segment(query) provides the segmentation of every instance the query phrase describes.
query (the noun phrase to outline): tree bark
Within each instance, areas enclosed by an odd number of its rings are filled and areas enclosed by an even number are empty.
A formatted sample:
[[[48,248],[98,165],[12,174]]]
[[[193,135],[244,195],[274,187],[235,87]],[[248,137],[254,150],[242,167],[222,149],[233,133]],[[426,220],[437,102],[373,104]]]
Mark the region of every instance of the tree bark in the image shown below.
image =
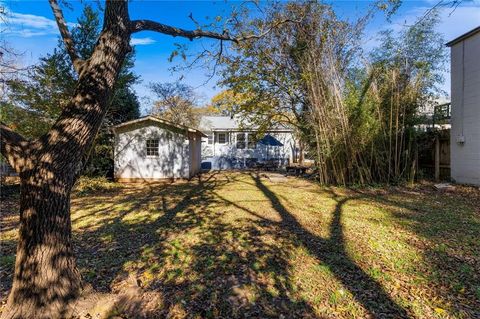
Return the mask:
[[[21,177],[20,226],[13,285],[2,318],[62,318],[71,316],[70,302],[74,300],[81,292],[81,278],[76,266],[72,245],[70,215],[70,190],[47,183],[39,183],[35,178],[36,172],[32,171],[33,175]]]

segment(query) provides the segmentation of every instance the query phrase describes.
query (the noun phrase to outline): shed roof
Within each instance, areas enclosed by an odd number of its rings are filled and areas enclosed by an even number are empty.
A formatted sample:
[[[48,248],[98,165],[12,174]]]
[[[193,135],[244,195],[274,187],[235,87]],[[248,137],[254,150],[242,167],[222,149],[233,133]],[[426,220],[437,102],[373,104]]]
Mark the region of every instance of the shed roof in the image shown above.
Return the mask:
[[[472,30],[454,39],[447,43],[446,42],[446,46],[450,47],[472,36],[479,32],[480,32],[480,25]]]
[[[172,122],[153,115],[149,115],[144,117],[143,117],[133,120],[121,123],[112,127],[114,131],[118,128],[125,127],[131,125],[136,124],[147,121],[152,121],[158,123],[178,129],[193,133],[198,134],[203,137],[207,137],[204,133],[197,129],[191,128],[183,125],[177,124]]]

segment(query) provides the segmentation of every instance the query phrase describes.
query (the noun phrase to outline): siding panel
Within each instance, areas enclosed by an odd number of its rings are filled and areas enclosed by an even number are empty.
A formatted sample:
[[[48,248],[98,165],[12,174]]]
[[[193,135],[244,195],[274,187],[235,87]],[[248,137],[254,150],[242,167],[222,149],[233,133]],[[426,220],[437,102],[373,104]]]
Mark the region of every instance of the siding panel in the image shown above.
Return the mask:
[[[451,171],[452,177],[456,182],[461,183],[480,185],[480,58],[480,32],[460,42],[451,47],[451,81],[452,109],[451,152]],[[465,144],[457,143],[457,137],[462,136],[465,138]]]

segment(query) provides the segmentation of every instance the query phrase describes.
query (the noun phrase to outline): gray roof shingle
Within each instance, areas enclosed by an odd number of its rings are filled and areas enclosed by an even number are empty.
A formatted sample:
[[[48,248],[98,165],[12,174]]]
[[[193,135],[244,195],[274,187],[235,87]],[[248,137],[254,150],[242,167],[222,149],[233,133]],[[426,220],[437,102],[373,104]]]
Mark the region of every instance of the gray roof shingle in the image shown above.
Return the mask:
[[[233,130],[241,130],[240,126],[241,122],[238,117],[224,116],[202,116],[200,120],[199,129],[203,131],[210,131]],[[291,128],[284,125],[280,125],[270,130],[277,131],[291,131]],[[256,129],[252,126],[247,122],[249,121],[244,121],[244,125],[242,129],[248,130],[249,129]]]

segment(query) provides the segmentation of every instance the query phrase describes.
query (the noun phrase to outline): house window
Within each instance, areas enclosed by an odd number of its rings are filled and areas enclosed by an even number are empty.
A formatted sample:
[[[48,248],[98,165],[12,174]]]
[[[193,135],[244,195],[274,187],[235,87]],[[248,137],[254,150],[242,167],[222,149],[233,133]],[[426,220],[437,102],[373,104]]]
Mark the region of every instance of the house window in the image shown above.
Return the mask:
[[[149,156],[159,156],[159,140],[157,139],[147,139],[146,142],[146,155]]]
[[[236,138],[236,148],[239,149],[245,149],[246,143],[246,134],[244,133],[237,133]]]
[[[254,134],[249,133],[248,135],[248,139],[247,148],[250,149],[256,149],[256,139]]]
[[[227,142],[227,133],[217,133],[217,143],[220,144],[226,144]]]
[[[209,133],[207,134],[208,140],[208,142],[206,142],[210,145],[213,144],[213,133]]]

